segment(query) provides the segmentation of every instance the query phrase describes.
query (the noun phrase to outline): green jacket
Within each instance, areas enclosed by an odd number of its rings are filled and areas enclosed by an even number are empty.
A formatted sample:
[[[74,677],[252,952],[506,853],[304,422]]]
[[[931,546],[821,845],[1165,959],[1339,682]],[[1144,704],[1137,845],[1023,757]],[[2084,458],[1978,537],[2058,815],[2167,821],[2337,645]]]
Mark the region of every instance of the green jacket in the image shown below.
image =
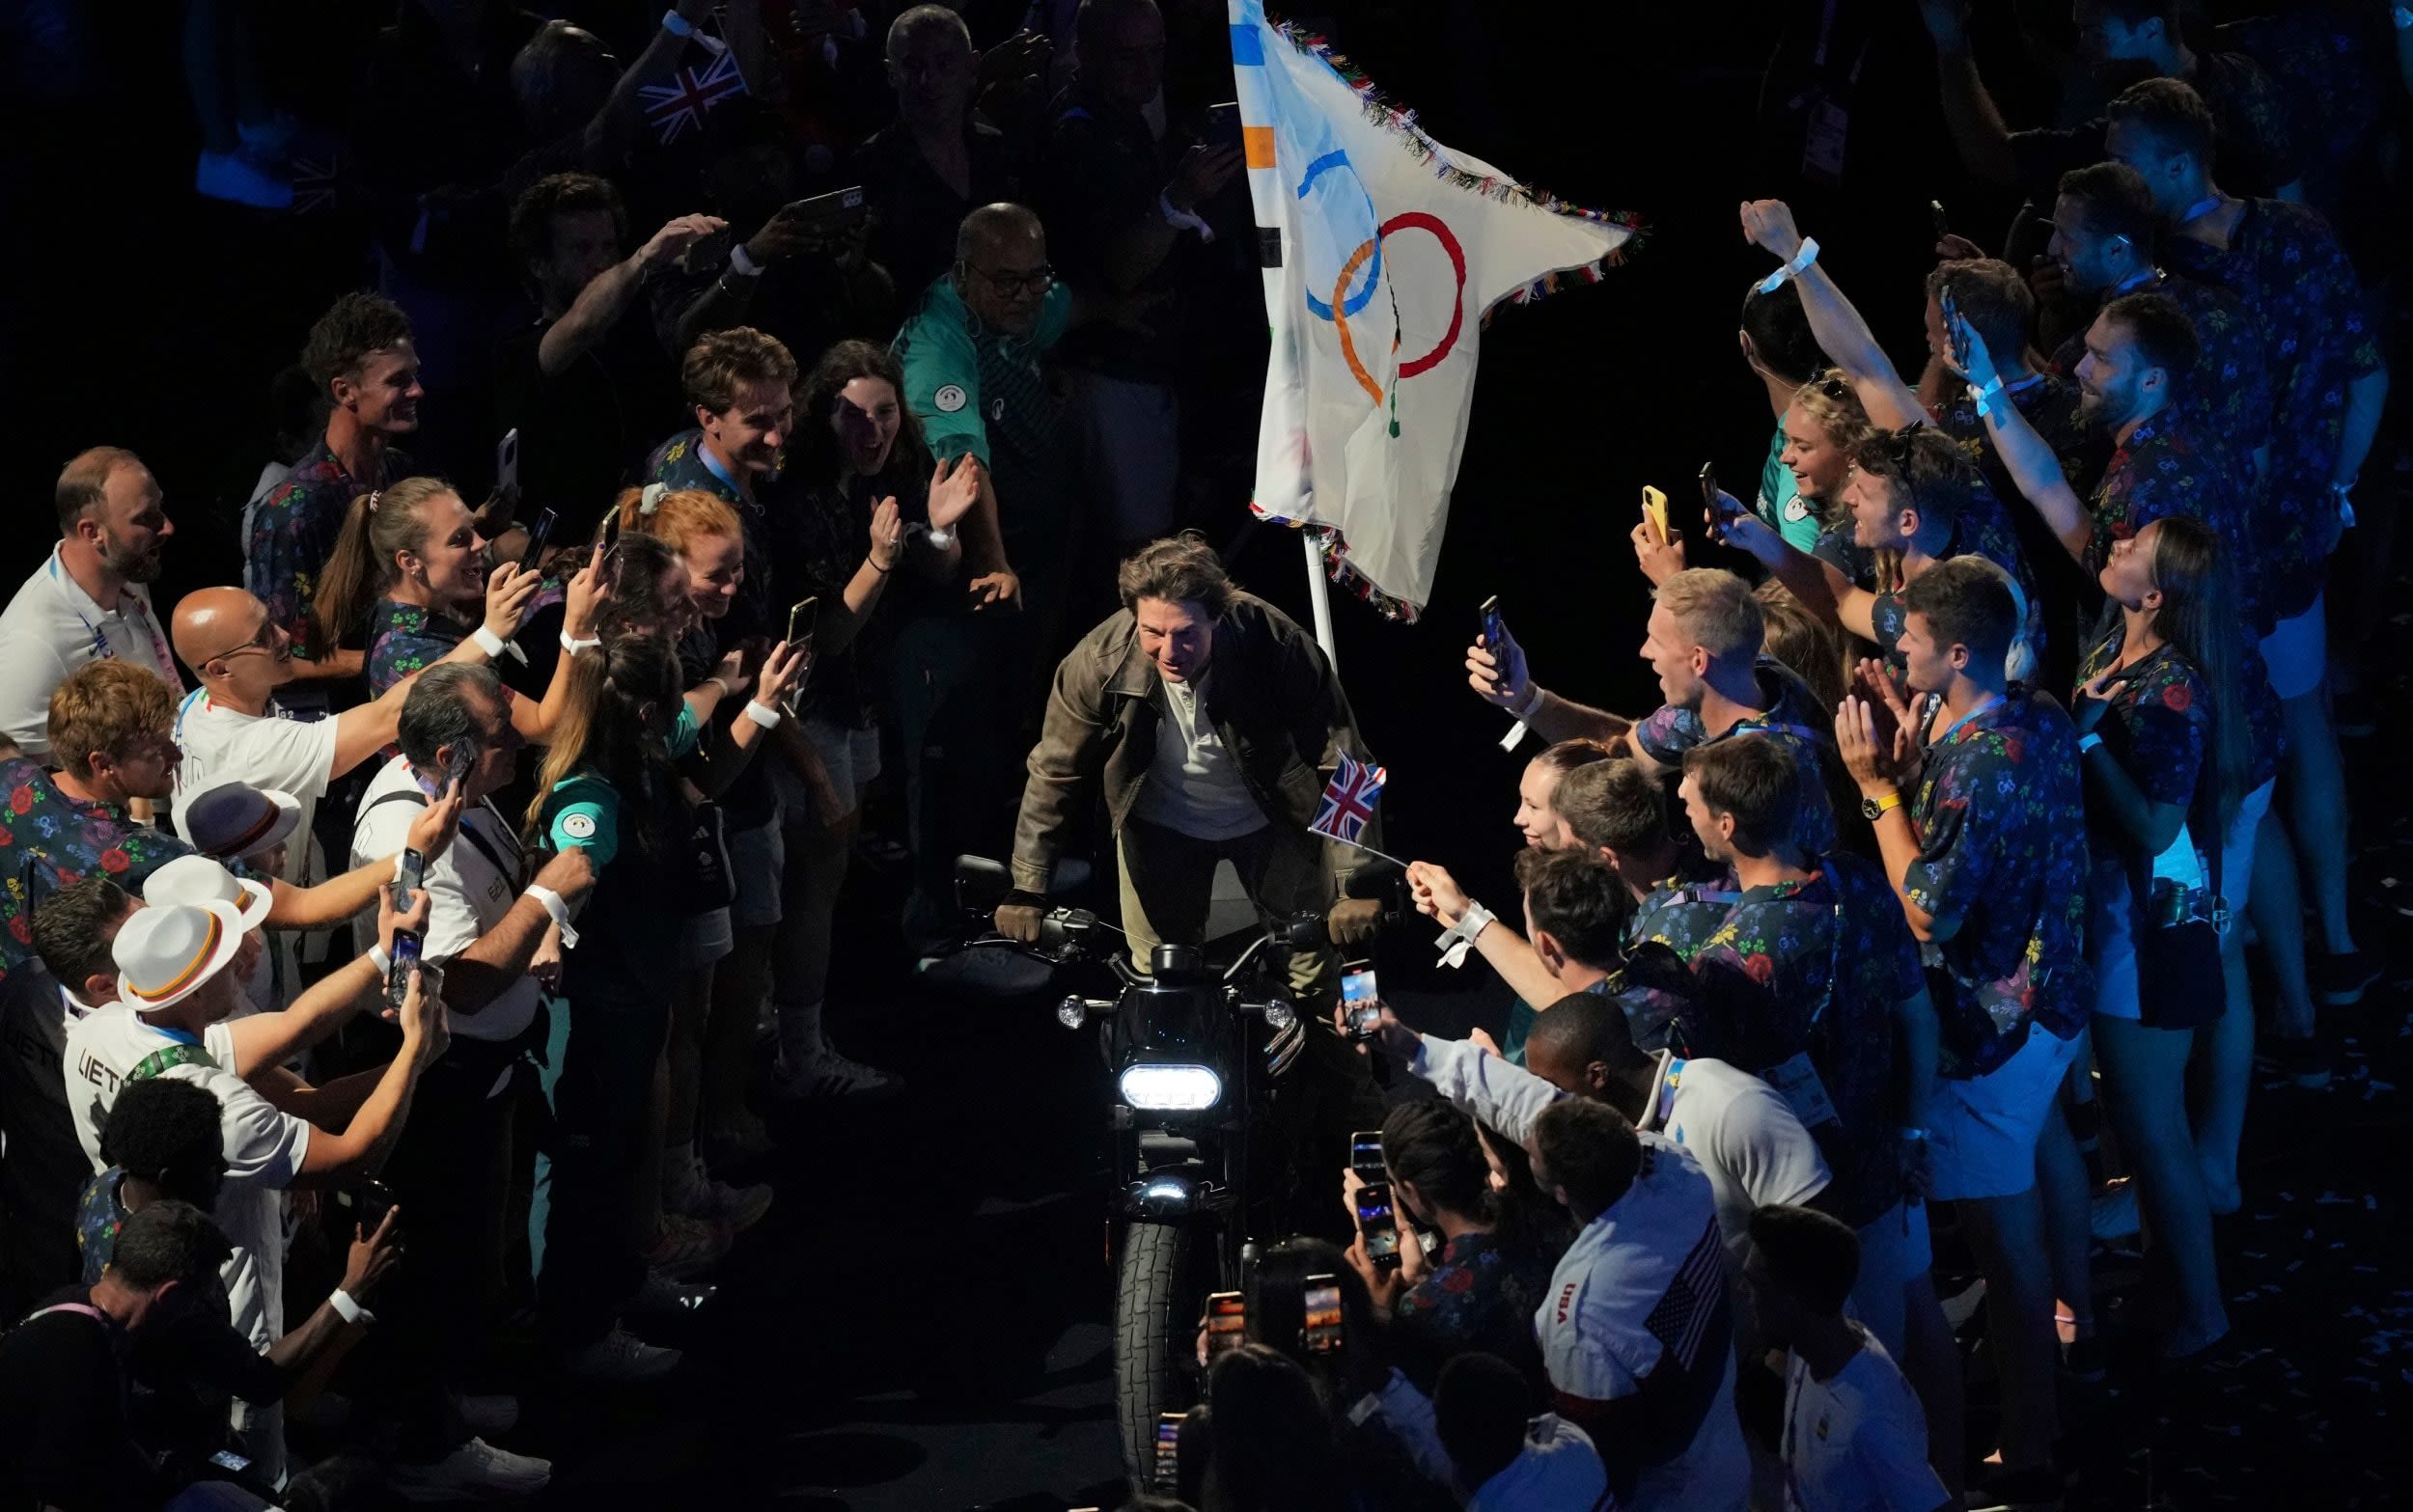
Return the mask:
[[[1337,674],[1310,633],[1276,608],[1253,595],[1237,592],[1214,632],[1206,713],[1232,753],[1252,795],[1270,822],[1301,831],[1314,819],[1339,753],[1370,760]],[[1119,834],[1150,776],[1162,706],[1161,675],[1138,646],[1134,615],[1125,608],[1088,633],[1058,667],[1040,738],[1032,753],[1011,863],[1015,888],[1044,893],[1060,850],[1063,824],[1099,777],[1114,829]],[[1355,846],[1325,842],[1336,878],[1344,883],[1365,857]],[[1379,846],[1378,816],[1362,838]]]

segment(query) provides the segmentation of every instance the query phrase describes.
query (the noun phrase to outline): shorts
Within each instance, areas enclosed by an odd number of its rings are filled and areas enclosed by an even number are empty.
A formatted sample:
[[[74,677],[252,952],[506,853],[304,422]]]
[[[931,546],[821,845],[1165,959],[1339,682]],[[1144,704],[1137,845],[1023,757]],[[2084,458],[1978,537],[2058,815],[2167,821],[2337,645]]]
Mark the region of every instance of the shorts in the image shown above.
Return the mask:
[[[2256,858],[2259,830],[2271,806],[2276,779],[2272,778],[2244,796],[2231,827],[2223,841],[2218,890],[2228,902],[2230,915],[2230,934],[2233,936],[2246,918],[2247,902]]]
[[[2260,647],[2274,694],[2284,701],[2309,695],[2318,689],[2325,675],[2327,657],[2325,612],[2325,594],[2316,596],[2308,611],[2278,623],[2270,635],[2260,641]]]
[[[804,733],[819,758],[838,796],[846,808],[833,817],[815,814],[813,796],[803,778],[783,760],[772,764],[773,785],[784,811],[783,823],[803,824],[810,818],[825,827],[846,818],[859,808],[864,793],[881,772],[880,733],[877,728],[855,728],[810,716],[803,723]]]
[[[732,911],[728,908],[718,908],[688,917],[684,921],[680,939],[680,957],[682,973],[691,975],[708,968],[733,951],[735,946],[732,931]]]
[[[1982,1077],[1936,1080],[1929,1117],[1935,1199],[1944,1200],[1979,1199],[2020,1195],[2036,1184],[2036,1148],[2044,1118],[2054,1107],[2058,1090],[2083,1038],[2063,1039],[2033,1026],[2024,1044],[2007,1062]]]
[[[781,892],[785,854],[783,831],[776,813],[770,820],[746,830],[734,832],[726,838],[735,896],[729,912],[734,928],[756,928],[778,924],[783,917]]]
[[[1905,1356],[1905,1289],[1911,1282],[1927,1275],[1933,1263],[1928,1214],[1924,1203],[1904,1200],[1858,1230],[1860,1262],[1858,1275],[1845,1307],[1850,1316],[1862,1323],[1898,1362]]]

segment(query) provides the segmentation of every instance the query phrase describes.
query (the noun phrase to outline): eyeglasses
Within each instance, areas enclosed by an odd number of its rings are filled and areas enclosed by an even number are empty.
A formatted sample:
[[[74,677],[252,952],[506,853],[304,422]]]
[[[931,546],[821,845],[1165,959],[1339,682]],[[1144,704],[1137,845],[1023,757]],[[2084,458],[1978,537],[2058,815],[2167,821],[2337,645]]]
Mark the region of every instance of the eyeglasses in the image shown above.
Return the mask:
[[[242,653],[255,650],[264,652],[271,651],[275,644],[277,629],[272,619],[263,619],[262,625],[248,640],[221,652],[202,659],[204,665],[210,661],[224,660]]]
[[[1043,293],[1056,282],[1052,266],[1043,264],[1037,268],[1023,272],[996,271],[966,262],[966,266],[978,273],[1002,293]]]

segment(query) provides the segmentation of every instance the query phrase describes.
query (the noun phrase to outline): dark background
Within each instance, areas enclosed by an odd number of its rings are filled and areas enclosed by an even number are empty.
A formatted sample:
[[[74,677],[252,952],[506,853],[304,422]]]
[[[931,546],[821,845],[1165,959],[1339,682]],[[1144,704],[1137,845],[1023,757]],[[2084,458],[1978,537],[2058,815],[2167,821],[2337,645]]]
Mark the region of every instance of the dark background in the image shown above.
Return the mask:
[[[1771,431],[1761,387],[1739,361],[1733,334],[1742,287],[1768,264],[1735,231],[1739,200],[1789,195],[1844,285],[1905,363],[1919,351],[1917,274],[1931,261],[1928,201],[1942,198],[1957,229],[1992,244],[2015,206],[1966,182],[1940,127],[1929,51],[1910,0],[1843,5],[1839,48],[1867,39],[1843,189],[1805,191],[1790,98],[1820,13],[1817,1],[1605,5],[1332,4],[1339,45],[1445,141],[1578,204],[1643,214],[1648,238],[1605,282],[1502,314],[1483,337],[1482,376],[1434,598],[1418,625],[1390,624],[1336,591],[1340,664],[1370,742],[1393,775],[1383,805],[1394,849],[1448,861],[1479,895],[1505,895],[1518,765],[1495,747],[1507,719],[1467,693],[1460,663],[1483,598],[1495,592],[1550,686],[1631,711],[1652,701],[1637,656],[1646,592],[1625,540],[1644,481],[1678,497],[1705,459],[1747,498]],[[787,1121],[784,1151],[751,1174],[779,1183],[781,1205],[733,1258],[723,1298],[671,1390],[633,1400],[541,1398],[513,1446],[558,1457],[557,1505],[1054,1508],[1121,1498],[1107,1392],[1108,1238],[1093,1175],[1104,1085],[1095,1055],[1033,1003],[965,1007],[901,987],[892,885],[867,876],[842,923],[842,1042],[911,1079],[908,1098],[873,1112]],[[268,382],[334,294],[373,282],[362,228],[339,213],[273,217],[196,199],[174,8],[113,6],[89,73],[16,80],[0,228],[12,273],[0,297],[2,587],[34,568],[54,536],[48,496],[61,462],[93,443],[132,447],[158,475],[180,532],[158,597],[238,577],[238,511],[269,449]],[[2201,1506],[2310,1481],[2381,1501],[2371,1411],[2412,1380],[2386,1331],[2401,1327],[2402,1171],[2380,1168],[2403,1123],[2383,1055],[2403,1067],[2394,998],[2385,991],[2332,1094],[2266,1093],[2255,1126],[2248,1212],[2223,1233],[2233,1278],[2270,1292],[2236,1315],[2263,1351],[2240,1375],[2179,1397],[2125,1390],[2091,1404],[2090,1504]],[[390,8],[278,0],[262,8],[280,102],[312,122],[344,123],[369,37]],[[1494,1018],[1505,1000],[1480,968],[1440,979],[1418,924],[1385,943],[1385,986],[1436,1029]],[[1307,619],[1297,541],[1282,529],[1248,530],[1236,496],[1208,523],[1242,582]],[[652,5],[566,7],[610,36],[642,39]],[[2009,118],[2035,120],[1997,47],[1982,50]],[[2373,844],[2394,844],[2400,804],[2365,801]]]

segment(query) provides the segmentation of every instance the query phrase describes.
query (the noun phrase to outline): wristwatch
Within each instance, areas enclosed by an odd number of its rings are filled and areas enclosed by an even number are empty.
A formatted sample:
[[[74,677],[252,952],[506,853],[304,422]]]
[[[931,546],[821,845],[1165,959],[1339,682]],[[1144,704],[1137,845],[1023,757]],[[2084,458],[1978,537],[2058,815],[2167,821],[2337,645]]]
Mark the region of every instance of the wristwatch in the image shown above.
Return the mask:
[[[1889,811],[1900,807],[1903,801],[1900,791],[1886,794],[1882,799],[1864,797],[1861,804],[1861,811],[1865,819],[1873,823]]]

